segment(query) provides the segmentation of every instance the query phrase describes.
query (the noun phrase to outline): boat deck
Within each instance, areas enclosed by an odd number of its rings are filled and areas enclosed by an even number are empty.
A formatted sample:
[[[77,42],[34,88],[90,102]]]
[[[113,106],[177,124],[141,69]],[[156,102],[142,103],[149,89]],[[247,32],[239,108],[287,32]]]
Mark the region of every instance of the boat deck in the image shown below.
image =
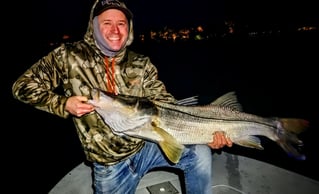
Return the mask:
[[[232,154],[223,151],[221,154],[213,154],[213,181],[212,186],[214,194],[280,194],[284,193],[295,194],[319,194],[319,182],[304,176],[270,164],[246,157]],[[91,168],[85,164],[81,163],[62,178],[52,189],[48,194],[89,194],[93,193],[92,187]],[[181,190],[180,180],[177,173],[166,171],[153,171],[146,174],[141,181],[137,189],[136,194],[151,194],[182,193]]]

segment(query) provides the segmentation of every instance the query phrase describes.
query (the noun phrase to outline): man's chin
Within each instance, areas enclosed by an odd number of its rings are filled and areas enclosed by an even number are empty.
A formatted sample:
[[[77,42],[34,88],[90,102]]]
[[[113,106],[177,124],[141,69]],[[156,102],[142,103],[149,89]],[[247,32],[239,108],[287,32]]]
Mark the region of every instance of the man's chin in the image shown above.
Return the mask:
[[[115,45],[117,46],[110,45],[110,49],[115,52],[120,50],[121,48],[121,46]]]

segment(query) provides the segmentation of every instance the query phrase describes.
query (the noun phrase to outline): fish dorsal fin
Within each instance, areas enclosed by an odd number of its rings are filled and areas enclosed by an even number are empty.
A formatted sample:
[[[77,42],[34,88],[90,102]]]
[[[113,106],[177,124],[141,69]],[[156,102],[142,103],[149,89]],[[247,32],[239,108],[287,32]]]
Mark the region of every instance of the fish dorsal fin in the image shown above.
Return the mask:
[[[164,130],[163,129],[156,126],[153,126],[154,131],[158,133],[159,135],[163,137],[163,141],[158,142],[158,143],[162,150],[165,154],[168,159],[175,164],[178,163],[181,157],[182,153],[184,149],[184,145],[178,143],[176,139]]]
[[[220,106],[227,107],[233,110],[242,111],[242,106],[238,101],[237,97],[234,91],[231,91],[221,96],[209,104],[215,106]]]
[[[178,100],[176,103],[176,104],[181,105],[185,105],[189,106],[190,105],[194,105],[198,104],[198,96],[192,96],[190,97]]]

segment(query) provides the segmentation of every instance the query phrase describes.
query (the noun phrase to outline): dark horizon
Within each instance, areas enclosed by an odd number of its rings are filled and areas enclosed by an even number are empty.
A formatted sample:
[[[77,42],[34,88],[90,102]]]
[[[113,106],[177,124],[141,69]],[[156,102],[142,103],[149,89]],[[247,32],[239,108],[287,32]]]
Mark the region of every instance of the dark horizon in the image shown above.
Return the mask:
[[[198,1],[192,0],[167,2],[159,1],[136,0],[132,1],[126,0],[126,5],[130,8],[134,15],[133,19],[135,32],[138,34],[154,29],[164,28],[165,26],[178,28],[202,25],[205,26],[212,26],[216,28],[224,28],[225,21],[231,21],[235,24],[235,28],[243,29],[250,25],[250,28],[265,28],[276,27],[284,29],[294,28],[296,26],[315,26],[319,27],[319,15],[313,2],[309,0],[298,2],[289,2],[289,3],[274,1],[242,1],[230,0],[216,1],[202,0]],[[65,1],[61,0],[48,0],[40,2],[31,1],[31,14],[23,14],[22,18],[27,21],[32,28],[26,30],[31,32],[32,37],[40,39],[44,38],[49,39],[53,36],[68,34],[76,35],[85,33],[88,24],[90,8],[94,1],[92,0],[82,0],[78,1],[74,0]]]

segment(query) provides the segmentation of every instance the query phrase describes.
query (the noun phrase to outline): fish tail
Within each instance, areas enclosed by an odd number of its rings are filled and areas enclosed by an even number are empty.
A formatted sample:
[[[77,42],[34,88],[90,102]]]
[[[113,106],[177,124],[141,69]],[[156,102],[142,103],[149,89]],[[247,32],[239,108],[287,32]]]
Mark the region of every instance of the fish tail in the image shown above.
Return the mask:
[[[305,155],[301,154],[298,148],[302,148],[300,147],[303,146],[303,142],[299,139],[298,140],[297,134],[299,134],[304,131],[309,126],[309,122],[303,119],[287,118],[282,118],[280,119],[279,120],[281,125],[279,129],[278,135],[279,139],[277,142],[284,150],[288,155],[295,158],[299,160],[304,160],[306,159]]]
[[[281,118],[279,120],[283,128],[288,131],[295,134],[300,134],[300,133],[305,131],[309,126],[309,121],[303,119],[293,118]]]

